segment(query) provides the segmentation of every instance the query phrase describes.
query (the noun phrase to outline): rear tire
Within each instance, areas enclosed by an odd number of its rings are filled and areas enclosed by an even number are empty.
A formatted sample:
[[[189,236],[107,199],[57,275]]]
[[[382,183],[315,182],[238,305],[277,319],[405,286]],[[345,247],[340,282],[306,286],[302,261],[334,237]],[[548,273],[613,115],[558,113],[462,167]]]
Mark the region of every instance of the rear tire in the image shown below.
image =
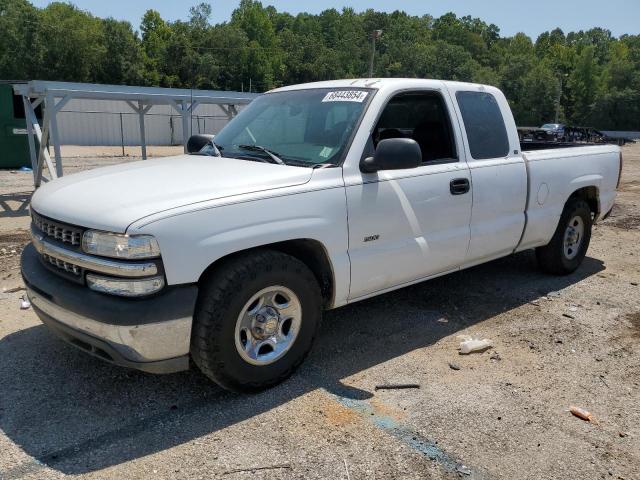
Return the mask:
[[[202,282],[196,309],[191,340],[191,357],[204,374],[224,388],[239,392],[257,392],[276,385],[290,376],[307,356],[320,328],[322,313],[322,297],[316,278],[306,265],[294,257],[276,251],[264,250],[227,260]]]
[[[565,206],[556,230],[550,242],[545,246],[536,249],[536,256],[542,271],[556,275],[566,275],[575,271],[581,264],[586,254],[590,242],[592,226],[592,213],[588,204],[580,198],[574,198],[569,200]]]

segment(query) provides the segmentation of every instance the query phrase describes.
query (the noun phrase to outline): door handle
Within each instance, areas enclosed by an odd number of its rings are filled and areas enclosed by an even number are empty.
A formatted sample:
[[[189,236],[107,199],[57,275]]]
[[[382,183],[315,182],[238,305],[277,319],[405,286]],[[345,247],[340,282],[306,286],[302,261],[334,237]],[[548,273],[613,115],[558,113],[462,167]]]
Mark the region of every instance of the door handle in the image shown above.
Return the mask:
[[[466,178],[459,178],[451,180],[450,185],[450,191],[452,195],[461,195],[469,192],[470,188],[470,181]]]

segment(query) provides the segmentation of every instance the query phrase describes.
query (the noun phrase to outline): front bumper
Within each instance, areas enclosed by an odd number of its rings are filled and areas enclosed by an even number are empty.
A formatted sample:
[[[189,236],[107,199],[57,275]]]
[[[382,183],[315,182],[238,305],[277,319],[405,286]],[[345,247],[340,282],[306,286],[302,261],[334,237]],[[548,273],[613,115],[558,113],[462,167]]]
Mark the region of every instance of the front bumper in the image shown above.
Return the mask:
[[[45,325],[67,342],[97,357],[112,363],[154,373],[170,373],[187,369],[192,321],[198,290],[195,285],[165,288],[162,292],[151,297],[136,299],[116,297],[95,292],[84,286],[63,279],[43,266],[38,253],[30,243],[23,251],[21,261],[22,274],[32,307]]]

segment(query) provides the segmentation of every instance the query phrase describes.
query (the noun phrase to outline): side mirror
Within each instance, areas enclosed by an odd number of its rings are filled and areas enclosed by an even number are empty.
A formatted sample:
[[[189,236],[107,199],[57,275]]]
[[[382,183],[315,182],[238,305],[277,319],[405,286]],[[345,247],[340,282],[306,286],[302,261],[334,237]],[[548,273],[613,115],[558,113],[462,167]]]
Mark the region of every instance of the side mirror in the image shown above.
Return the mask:
[[[420,147],[415,140],[406,138],[392,138],[379,141],[374,156],[363,159],[360,163],[360,170],[364,173],[374,173],[381,170],[393,170],[415,168],[421,165],[422,161],[422,155]]]
[[[191,153],[195,153],[199,152],[202,148],[214,138],[214,135],[201,134],[192,135],[188,140],[187,145],[187,152],[191,154]]]

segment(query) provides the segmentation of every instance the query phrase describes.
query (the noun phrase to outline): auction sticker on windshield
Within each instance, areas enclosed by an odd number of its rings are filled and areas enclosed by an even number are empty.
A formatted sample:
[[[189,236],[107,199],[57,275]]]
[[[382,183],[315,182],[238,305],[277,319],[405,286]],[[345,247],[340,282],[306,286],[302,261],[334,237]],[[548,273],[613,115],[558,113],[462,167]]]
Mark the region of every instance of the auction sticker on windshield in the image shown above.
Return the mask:
[[[367,91],[348,90],[346,91],[333,91],[326,94],[322,101],[323,102],[348,101],[351,102],[363,102],[368,94]]]

